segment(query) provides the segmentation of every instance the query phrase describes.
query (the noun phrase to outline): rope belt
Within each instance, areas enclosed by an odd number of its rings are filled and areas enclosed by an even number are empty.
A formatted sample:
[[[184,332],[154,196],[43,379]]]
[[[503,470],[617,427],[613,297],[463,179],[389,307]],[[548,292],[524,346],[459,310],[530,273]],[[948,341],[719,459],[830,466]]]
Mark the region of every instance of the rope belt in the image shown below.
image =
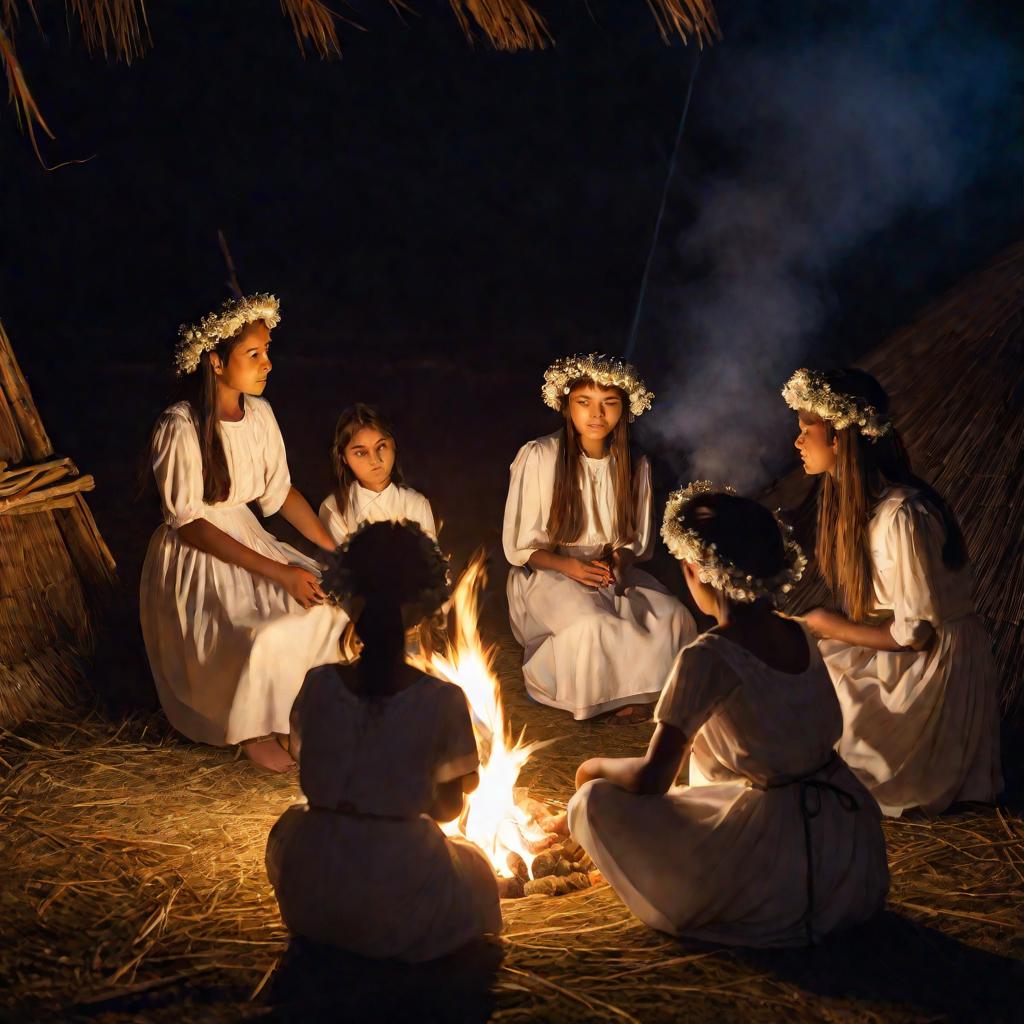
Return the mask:
[[[834,766],[839,757],[834,751],[827,761],[815,771],[794,779],[763,785],[754,784],[754,788],[764,790],[781,788],[793,785],[799,785],[800,810],[803,822],[805,849],[807,908],[803,918],[809,947],[814,944],[813,927],[814,897],[814,863],[811,821],[820,814],[822,809],[822,793],[826,791],[834,794],[841,809],[848,813],[855,813],[860,807],[858,800],[846,790],[828,781],[814,777]]]
[[[379,814],[361,811],[348,801],[339,801],[335,806],[327,806],[310,803],[308,805],[310,811],[331,813],[362,820],[368,820],[398,822],[404,822],[416,820],[418,816],[406,816]]]

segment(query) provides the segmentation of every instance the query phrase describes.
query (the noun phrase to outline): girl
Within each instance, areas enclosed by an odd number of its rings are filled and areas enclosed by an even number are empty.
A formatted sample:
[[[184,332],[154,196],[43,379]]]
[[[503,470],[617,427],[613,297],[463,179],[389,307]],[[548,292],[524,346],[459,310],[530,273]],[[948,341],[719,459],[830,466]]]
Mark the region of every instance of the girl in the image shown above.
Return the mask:
[[[421,674],[404,662],[404,631],[436,613],[447,597],[446,563],[436,545],[414,525],[383,522],[360,528],[324,581],[332,600],[344,600],[350,607],[364,648],[356,664],[316,668],[307,677],[292,712],[293,746],[300,763],[300,782],[308,803],[285,811],[267,840],[267,868],[285,923],[293,933],[368,957],[421,961],[439,957],[485,933],[501,931],[497,877],[483,853],[467,840],[445,838],[436,822],[454,820],[462,810],[464,795],[477,786],[478,754],[465,695],[458,687]]]
[[[654,703],[665,682],[677,650],[695,637],[695,624],[688,610],[652,577],[634,568],[634,561],[650,557],[652,501],[648,459],[631,459],[628,423],[650,407],[653,397],[631,365],[594,353],[563,358],[547,369],[542,393],[545,403],[563,416],[559,432],[524,445],[513,463],[504,519],[503,540],[505,555],[512,565],[507,588],[511,626],[516,639],[524,648],[523,670],[528,694],[541,703],[570,711],[577,720],[631,705]]]
[[[913,473],[906,449],[889,420],[889,398],[875,378],[855,368],[822,373],[800,369],[782,391],[787,404],[799,413],[799,433],[795,442],[807,474],[819,476],[816,558],[826,583],[842,603],[843,614],[818,608],[805,618],[817,637],[844,712],[844,731],[839,750],[888,815],[899,816],[905,809],[919,806],[934,814],[961,800],[993,801],[1001,789],[997,684],[987,633],[973,606],[966,546],[953,512],[936,491]]]
[[[437,538],[430,502],[417,491],[402,485],[402,475],[398,462],[394,433],[387,421],[372,407],[360,403],[344,410],[337,423],[331,452],[336,488],[322,503],[319,510],[320,519],[336,544],[340,544],[362,524],[386,520],[415,522],[431,539]]]
[[[192,385],[190,397],[168,408],[156,425],[151,444],[152,467],[164,510],[164,523],[151,538],[140,584],[141,627],[159,698],[172,726],[192,740],[217,745],[242,742],[246,755],[265,767],[280,771],[295,766],[280,740],[288,734],[290,708],[308,667],[337,660],[344,613],[324,603],[317,563],[265,532],[246,504],[257,501],[264,516],[280,512],[302,535],[325,550],[333,550],[332,539],[291,482],[282,437],[271,408],[261,397],[270,371],[270,333],[280,320],[278,300],[270,295],[260,294],[228,302],[193,328],[182,328],[176,354],[177,372]]]
[[[699,482],[670,496],[662,533],[699,608],[718,623],[679,653],[676,669],[656,708],[657,725],[645,756],[589,759],[576,772],[577,792],[568,807],[569,828],[631,911],[651,927],[676,935],[718,943],[763,947],[811,944],[830,931],[865,920],[883,906],[889,881],[878,806],[832,749],[843,728],[840,708],[813,639],[796,623],[773,611],[773,599],[799,579],[806,561],[797,545],[785,537],[770,513],[757,503]],[[689,747],[689,786],[673,787]]]

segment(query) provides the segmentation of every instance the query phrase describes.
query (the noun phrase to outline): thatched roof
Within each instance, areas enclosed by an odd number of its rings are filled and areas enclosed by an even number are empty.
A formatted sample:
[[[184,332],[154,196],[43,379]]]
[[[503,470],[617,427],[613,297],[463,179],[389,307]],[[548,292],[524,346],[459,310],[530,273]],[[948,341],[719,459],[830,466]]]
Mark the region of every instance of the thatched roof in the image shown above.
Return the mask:
[[[1004,706],[1018,710],[1024,709],[1024,243],[1018,243],[927,308],[914,323],[896,332],[857,364],[880,379],[893,399],[895,422],[910,450],[915,469],[946,497],[960,521],[969,546],[974,573],[977,606],[990,631],[1001,676]],[[776,502],[790,509],[798,508],[811,486],[801,470],[796,470],[773,492]],[[826,596],[816,573],[796,597],[802,608]]]
[[[454,15],[470,43],[479,39],[500,50],[513,51],[544,48],[554,42],[548,23],[536,4],[527,0],[448,0]],[[145,0],[66,0],[69,15],[77,19],[88,50],[132,62],[153,44],[145,9]],[[33,97],[18,60],[15,43],[16,32],[25,14],[40,27],[33,0],[4,0],[0,7],[0,58],[7,76],[9,94],[20,123],[26,128],[38,155],[35,133],[37,127],[54,137]],[[279,0],[283,13],[289,18],[299,48],[304,54],[308,46],[325,59],[340,55],[341,47],[336,28],[337,19],[356,25],[352,18],[339,16],[322,0]],[[700,46],[720,35],[712,0],[645,0],[663,40],[694,38]],[[399,15],[413,12],[414,6],[406,0],[386,0]]]
[[[93,477],[80,475],[72,460],[56,457],[6,334],[0,324],[0,727],[11,727],[33,714],[68,701],[95,643],[96,612],[114,582],[115,565],[81,494],[94,487]]]

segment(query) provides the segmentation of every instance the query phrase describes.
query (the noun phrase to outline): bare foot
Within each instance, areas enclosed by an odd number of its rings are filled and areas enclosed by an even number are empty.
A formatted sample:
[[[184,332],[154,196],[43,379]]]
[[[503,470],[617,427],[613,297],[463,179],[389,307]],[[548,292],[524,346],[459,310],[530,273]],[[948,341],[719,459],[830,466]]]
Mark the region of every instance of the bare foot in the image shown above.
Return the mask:
[[[285,772],[295,768],[296,763],[280,744],[274,736],[268,738],[243,742],[241,746],[245,756],[255,763],[269,770],[277,772]]]
[[[653,712],[650,705],[627,705],[616,710],[612,715],[610,721],[614,724],[638,724],[649,720],[653,717]]]

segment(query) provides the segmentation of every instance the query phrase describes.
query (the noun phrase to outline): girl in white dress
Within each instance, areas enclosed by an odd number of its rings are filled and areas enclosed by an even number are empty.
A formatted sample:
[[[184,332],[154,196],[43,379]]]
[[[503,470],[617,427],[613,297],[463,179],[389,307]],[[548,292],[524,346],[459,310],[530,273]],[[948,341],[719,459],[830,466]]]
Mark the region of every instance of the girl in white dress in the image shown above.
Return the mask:
[[[832,749],[843,728],[838,702],[812,637],[798,623],[773,612],[772,599],[800,577],[805,561],[798,545],[788,540],[769,512],[758,504],[699,482],[669,498],[663,533],[697,605],[719,623],[680,652],[675,672],[657,705],[655,730],[645,756],[619,759],[594,758],[579,766],[576,793],[568,808],[569,829],[631,911],[649,926],[676,935],[718,943],[763,947],[811,944],[830,931],[864,921],[883,906],[889,880],[880,812],[872,798]],[[688,785],[674,785],[689,748]]]
[[[430,537],[436,540],[436,528],[430,504],[426,497],[409,487],[403,486],[394,433],[387,421],[372,407],[359,403],[343,411],[337,423],[331,451],[336,488],[320,505],[319,518],[336,544],[341,544],[363,523],[394,521],[415,523]]]
[[[293,711],[293,747],[299,760],[301,787],[307,801],[286,811],[271,830],[265,862],[285,923],[293,933],[368,957],[420,961],[442,956],[474,938],[502,929],[497,877],[482,851],[470,842],[446,837],[436,822],[454,820],[477,783],[478,754],[466,698],[461,688],[417,672],[404,661],[404,630],[436,612],[447,597],[446,564],[435,544],[413,525],[384,522],[361,527],[323,582],[332,597],[350,605],[363,646],[358,662],[343,667],[327,666],[309,672]]]
[[[324,602],[317,563],[264,530],[246,504],[257,501],[264,516],[279,512],[301,533],[326,551],[334,548],[331,538],[290,479],[282,437],[270,405],[261,398],[270,369],[270,331],[279,323],[279,305],[272,295],[258,295],[229,302],[194,328],[183,328],[176,353],[177,372],[194,385],[192,397],[168,408],[157,423],[152,440],[152,467],[163,508],[164,524],[152,535],[140,583],[140,618],[146,649],[161,703],[172,725],[191,740],[217,745],[242,742],[245,753],[259,764],[279,771],[295,766],[282,743],[288,732],[290,708],[308,668],[339,659],[339,641],[345,614]]]
[[[592,353],[562,358],[546,371],[542,394],[546,404],[563,415],[562,429],[525,445],[514,460],[504,517],[503,547],[512,567],[506,584],[512,632],[524,649],[523,671],[528,694],[538,702],[569,711],[579,721],[603,712],[656,702],[678,650],[697,634],[691,613],[653,577],[635,568],[634,562],[650,557],[652,504],[649,462],[645,457],[631,457],[628,423],[650,407],[653,397],[630,364]]]
[[[820,476],[816,554],[820,572],[843,608],[842,613],[816,608],[805,619],[818,638],[844,713],[844,729],[839,751],[889,816],[915,806],[937,814],[956,801],[993,801],[1001,789],[997,680],[988,635],[974,608],[966,545],[950,506],[929,485],[913,474],[906,450],[890,421],[888,396],[873,376],[854,368],[821,373],[801,369],[787,382],[782,395],[800,417],[796,442],[806,473]]]

